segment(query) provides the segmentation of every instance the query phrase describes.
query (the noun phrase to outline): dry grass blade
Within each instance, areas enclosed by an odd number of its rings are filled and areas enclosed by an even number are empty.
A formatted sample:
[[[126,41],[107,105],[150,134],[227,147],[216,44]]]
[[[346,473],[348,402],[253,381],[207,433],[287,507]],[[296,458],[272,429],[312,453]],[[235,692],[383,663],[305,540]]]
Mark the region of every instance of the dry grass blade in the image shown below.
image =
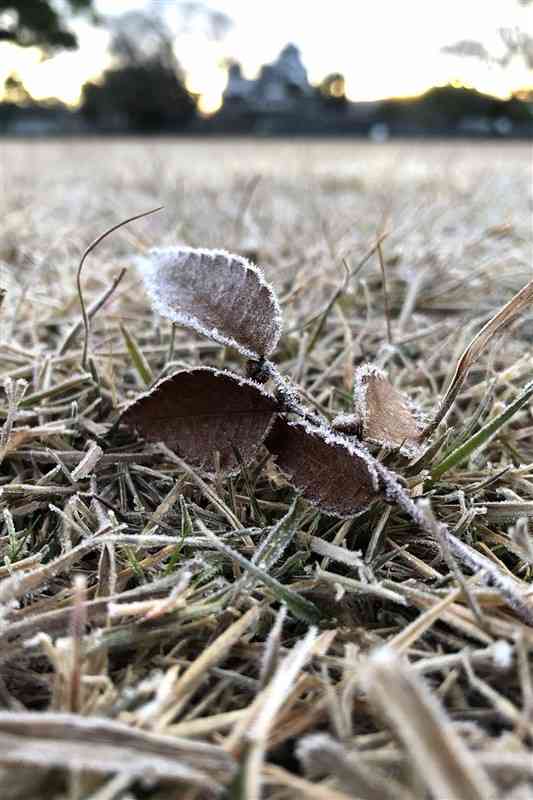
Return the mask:
[[[287,614],[287,610],[286,606],[282,606],[276,617],[275,622],[269,634],[266,642],[264,655],[261,663],[260,684],[263,688],[270,681],[278,666],[280,658],[280,650],[282,629],[286,619]]]
[[[28,593],[36,590],[56,575],[69,569],[99,543],[92,540],[83,542],[65,554],[45,565],[41,566],[22,575],[16,574],[0,582],[0,604],[8,604]]]
[[[378,243],[377,249],[383,286],[383,296],[387,330],[387,335],[388,343],[392,345],[393,341],[390,312],[386,270],[384,258],[380,240]]]
[[[398,653],[404,652],[416,642],[436,621],[440,619],[447,608],[461,597],[462,592],[462,588],[457,588],[442,600],[436,603],[392,638],[388,643],[388,647]]]
[[[126,274],[127,269],[123,267],[113,280],[111,284],[105,291],[87,310],[87,319],[91,320],[95,315],[104,305],[114,292]],[[69,349],[78,334],[83,329],[84,323],[83,318],[72,327],[59,347],[57,353],[58,356],[63,356]]]
[[[484,325],[460,356],[450,383],[434,418],[423,432],[423,437],[429,437],[449,412],[464,382],[469,371],[482,351],[494,336],[519,316],[533,302],[533,281],[530,281]]]
[[[301,778],[278,766],[269,765],[263,769],[264,782],[266,785],[279,786],[289,789],[292,797],[302,800],[353,800],[353,795],[348,795],[343,792]]]
[[[529,591],[527,585],[516,578],[511,574],[503,572],[494,562],[449,532],[446,525],[437,521],[427,501],[422,500],[414,510],[413,519],[417,517],[422,528],[435,537],[438,542],[445,540],[450,551],[459,562],[475,572],[479,573],[480,580],[484,583],[495,587],[521,620],[527,624],[533,626],[533,597]]]
[[[77,481],[86,478],[93,472],[103,455],[103,450],[94,442],[90,442],[88,451],[76,467],[72,470],[71,474],[72,480]]]
[[[230,650],[259,619],[259,610],[254,606],[231,625],[206,648],[191,664],[170,688],[162,703],[152,709],[150,717],[145,717],[145,725],[149,722],[155,729],[160,730],[170,723],[181,711],[192,695],[205,680],[211,668],[219,664],[228,654]]]
[[[533,540],[530,534],[529,529],[528,518],[522,516],[517,519],[516,523],[510,532],[510,537],[512,542],[523,559],[533,567]]]
[[[165,781],[180,782],[215,793],[222,788],[222,782],[227,782],[235,769],[231,757],[220,747],[135,730],[119,722],[97,718],[87,719],[75,714],[57,713],[24,713],[13,714],[0,711],[0,763],[7,766],[59,767],[99,773],[124,772],[134,778],[154,778]]]
[[[64,426],[53,423],[47,426],[36,426],[32,428],[27,427],[17,428],[11,431],[7,437],[5,443],[0,446],[0,465],[6,457],[11,455],[24,445],[33,440],[59,435],[68,431]]]
[[[239,779],[243,789],[243,796],[248,800],[261,800],[262,769],[270,730],[296,679],[311,655],[317,638],[317,630],[311,627],[306,635],[280,663],[271,680],[262,693],[262,702],[247,733],[248,746],[242,760],[241,775]]]
[[[343,266],[345,270],[345,275],[343,283],[335,290],[323,309],[316,315],[306,321],[303,326],[298,326],[298,330],[307,327],[316,321],[316,324],[311,334],[309,341],[306,345],[306,355],[310,355],[318,341],[325,324],[332,309],[346,291],[352,278],[356,277],[378,248],[383,240],[387,237],[388,233],[382,233],[377,239],[375,243],[371,246],[353,269],[350,269],[346,261],[343,261]]]
[[[58,635],[67,633],[71,620],[71,609],[67,607],[42,611],[28,617],[12,621],[0,634],[0,661],[10,659],[26,645],[29,647],[29,639],[40,632]],[[84,610],[90,623],[95,626],[105,624],[108,616],[109,604],[152,599],[166,594],[180,578],[181,569],[174,573],[145,585],[124,591],[119,594],[88,601]],[[40,570],[38,574],[41,580],[46,580],[46,574]],[[186,566],[192,566],[194,562],[185,562]],[[29,586],[28,592],[32,590],[33,581]]]
[[[160,443],[159,448],[171,463],[174,463],[180,467],[186,475],[190,477],[203,494],[223,516],[236,531],[242,528],[241,522],[235,514],[219,496],[216,491],[209,486],[196,471],[169,449],[164,443]]]
[[[326,773],[330,773],[336,776],[345,791],[349,791],[351,796],[363,800],[408,800],[409,794],[393,779],[389,776],[385,776],[363,764],[362,759],[352,756],[344,746],[327,735],[323,734],[315,734],[301,740],[298,745],[297,754],[306,771],[311,777]]]
[[[112,233],[131,222],[142,218],[160,211],[163,207],[161,206],[130,217],[112,226],[93,240],[85,250],[80,260],[76,276],[77,287],[85,334],[81,363],[84,370],[87,370],[87,360],[89,343],[90,325],[90,317],[86,307],[81,282],[81,276],[84,264],[90,253],[106,238]]]
[[[478,764],[456,731],[441,706],[418,675],[411,669],[391,650],[384,648],[370,658],[365,674],[365,684],[369,698],[379,715],[386,720],[405,749],[418,778],[424,783],[428,792],[455,800],[484,800],[497,796],[496,789],[485,772]]]

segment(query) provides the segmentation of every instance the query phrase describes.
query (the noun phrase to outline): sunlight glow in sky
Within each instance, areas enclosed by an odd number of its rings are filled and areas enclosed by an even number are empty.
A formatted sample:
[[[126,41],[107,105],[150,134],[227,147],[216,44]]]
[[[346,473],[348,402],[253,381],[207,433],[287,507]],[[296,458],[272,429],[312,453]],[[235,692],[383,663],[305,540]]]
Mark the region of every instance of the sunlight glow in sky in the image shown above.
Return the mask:
[[[501,51],[498,28],[516,26],[533,33],[533,7],[523,8],[514,0],[332,0],[326,3],[303,0],[210,0],[210,6],[227,14],[233,21],[233,26],[221,41],[214,41],[200,30],[179,34],[176,43],[176,54],[187,74],[187,88],[201,94],[201,109],[207,112],[218,108],[226,79],[224,63],[227,57],[240,61],[247,77],[255,76],[262,64],[272,62],[287,42],[294,42],[300,49],[312,83],[319,83],[328,73],[339,71],[345,75],[348,97],[354,101],[419,94],[431,86],[454,81],[503,97],[533,81],[520,59],[504,69],[472,59],[441,53],[441,47],[466,39],[480,40],[494,56]],[[17,49],[7,44],[0,44],[0,83],[11,71],[16,71],[35,98],[55,96],[69,103],[77,102],[83,82],[96,77],[109,62],[106,50],[109,34],[77,19],[74,26],[79,35],[80,49],[73,53],[62,53],[40,64],[38,51]],[[104,14],[117,14],[145,6],[144,0],[97,0],[97,8]],[[156,0],[156,5],[171,10],[171,0]]]

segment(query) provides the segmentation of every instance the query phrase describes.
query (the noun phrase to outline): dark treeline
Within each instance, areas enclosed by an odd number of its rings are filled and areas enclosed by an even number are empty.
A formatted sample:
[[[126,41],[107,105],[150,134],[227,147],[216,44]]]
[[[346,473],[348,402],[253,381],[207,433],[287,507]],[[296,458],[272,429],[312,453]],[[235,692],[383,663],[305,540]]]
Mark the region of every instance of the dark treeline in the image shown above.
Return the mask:
[[[98,79],[83,86],[79,108],[70,109],[56,101],[36,102],[14,74],[5,81],[4,99],[0,104],[0,133],[19,135],[156,133],[286,135],[363,135],[379,141],[395,135],[533,136],[533,91],[502,100],[461,86],[438,86],[417,97],[358,103],[350,102],[346,96],[344,76],[339,73],[329,74],[317,87],[310,84],[298,50],[293,44],[285,47],[274,62],[263,66],[256,79],[245,79],[237,62],[230,64],[221,109],[210,116],[199,114],[197,97],[186,88],[185,77],[174,52],[175,38],[161,18],[135,12],[124,15],[116,24],[110,44],[111,65]]]
[[[0,103],[0,133],[20,135],[67,134],[133,134],[262,135],[358,135],[380,140],[397,135],[453,136],[458,135],[506,137],[511,136],[533,136],[533,104],[517,98],[502,100],[468,89],[451,86],[435,87],[419,97],[407,99],[392,99],[368,103],[335,103],[323,97],[318,89],[313,95],[276,108],[260,108],[246,104],[236,105],[226,102],[216,114],[207,117],[198,114],[197,101],[174,76],[155,65],[151,74],[143,68],[131,66],[107,72],[102,83],[85,85],[82,106],[73,110],[55,100],[38,102],[30,98],[8,99]]]

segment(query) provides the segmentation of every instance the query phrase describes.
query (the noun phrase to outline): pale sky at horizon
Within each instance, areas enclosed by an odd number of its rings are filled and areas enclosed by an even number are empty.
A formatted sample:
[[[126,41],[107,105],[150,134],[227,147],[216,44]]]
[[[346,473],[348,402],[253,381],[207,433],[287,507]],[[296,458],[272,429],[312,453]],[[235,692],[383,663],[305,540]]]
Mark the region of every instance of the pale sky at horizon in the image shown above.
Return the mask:
[[[532,75],[519,60],[504,69],[475,60],[442,53],[441,47],[466,39],[477,39],[497,56],[501,46],[497,31],[502,27],[518,27],[533,35],[533,7],[525,8],[512,0],[332,0],[326,3],[302,0],[211,0],[209,6],[228,15],[234,24],[222,41],[214,42],[201,30],[181,35],[176,40],[176,54],[186,72],[188,88],[201,94],[203,110],[211,110],[218,105],[227,75],[221,64],[227,57],[240,61],[247,76],[255,75],[262,64],[271,62],[289,41],[300,48],[311,82],[318,83],[330,72],[339,71],[345,75],[348,96],[355,101],[420,93],[431,86],[456,81],[505,97],[512,90],[533,83]],[[35,97],[57,96],[68,102],[75,102],[83,82],[97,76],[109,61],[106,52],[109,35],[103,28],[95,29],[78,20],[74,26],[79,35],[80,49],[72,53],[62,53],[41,64],[37,51],[22,51],[6,44],[0,44],[0,82],[15,69]],[[105,14],[117,14],[146,6],[144,0],[97,0],[97,9]],[[158,5],[170,10],[176,3],[169,0],[157,0]]]

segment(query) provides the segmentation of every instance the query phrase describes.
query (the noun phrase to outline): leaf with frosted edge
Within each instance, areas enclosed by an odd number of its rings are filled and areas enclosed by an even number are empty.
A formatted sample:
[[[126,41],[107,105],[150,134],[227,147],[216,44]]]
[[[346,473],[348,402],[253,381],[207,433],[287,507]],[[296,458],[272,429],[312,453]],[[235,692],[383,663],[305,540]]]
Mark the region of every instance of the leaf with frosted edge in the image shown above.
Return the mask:
[[[163,442],[192,466],[207,474],[215,474],[217,467],[217,457],[223,474],[236,472],[240,469],[235,450],[239,453],[243,462],[248,463],[256,454],[270,428],[278,408],[277,400],[252,380],[241,378],[233,374],[207,367],[201,367],[179,372],[158,382],[152,390],[140,396],[123,411],[119,421],[134,429],[148,441]]]
[[[245,259],[222,250],[215,250],[171,247],[153,250],[137,262],[155,310],[160,314],[178,324],[194,330],[219,343],[233,347],[246,357],[255,359],[270,355],[276,347],[281,333],[281,311],[274,291],[265,280],[260,270]]]
[[[366,451],[345,439],[326,430],[301,421],[289,422],[278,416],[264,444],[276,458],[278,467],[286,474],[290,483],[307,499],[324,511],[339,517],[349,517],[368,507],[379,493],[379,479],[373,465],[373,459]]]
[[[398,449],[405,455],[411,457],[420,455],[421,449],[419,441],[422,429],[403,395],[390,382],[383,371],[372,365],[364,365],[355,372],[354,391],[354,405],[355,411],[361,421],[362,438],[390,449]]]

